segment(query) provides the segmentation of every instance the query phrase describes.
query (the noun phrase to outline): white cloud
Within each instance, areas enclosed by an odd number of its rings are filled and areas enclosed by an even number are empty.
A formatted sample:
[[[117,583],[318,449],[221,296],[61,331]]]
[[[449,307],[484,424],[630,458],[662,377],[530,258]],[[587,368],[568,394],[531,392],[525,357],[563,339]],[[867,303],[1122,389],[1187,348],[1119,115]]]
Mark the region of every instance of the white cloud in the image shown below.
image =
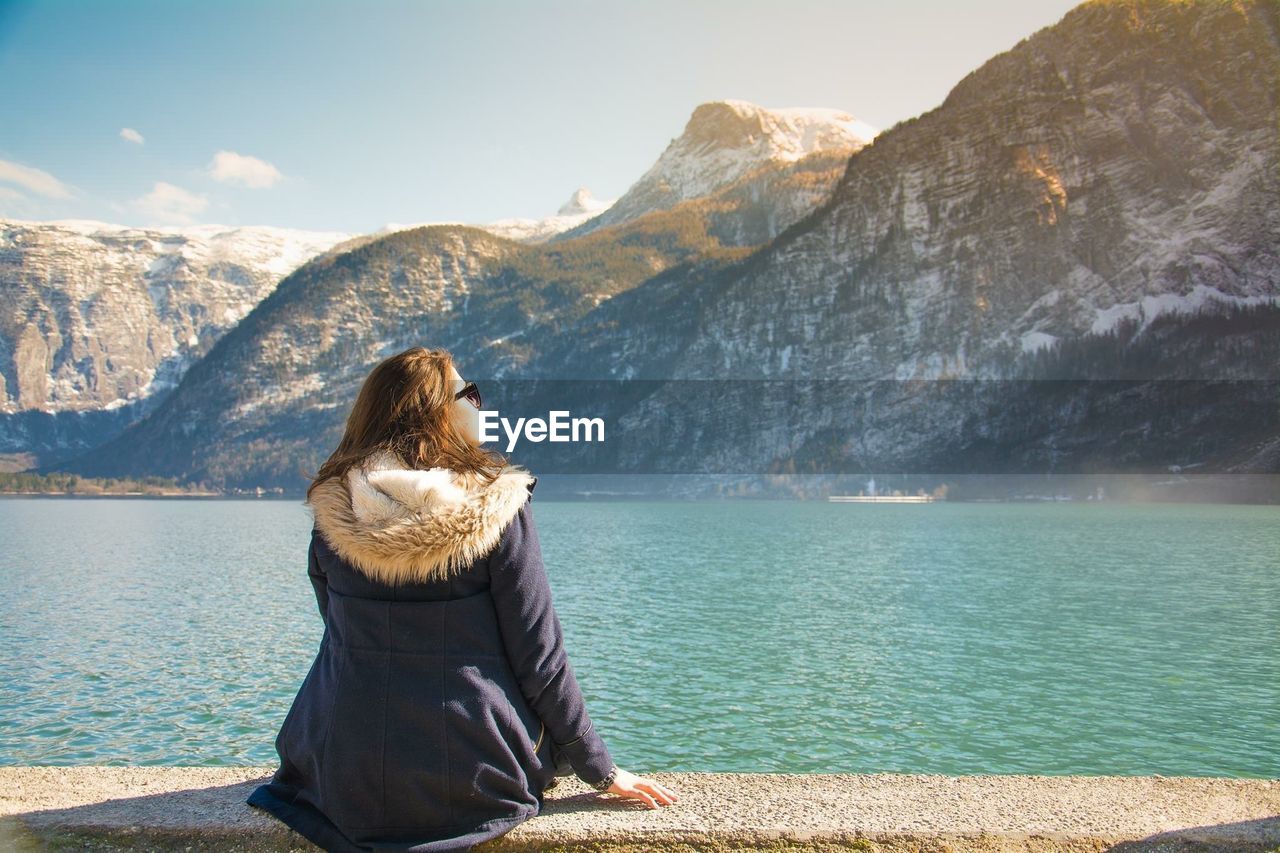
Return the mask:
[[[133,201],[134,206],[153,220],[155,224],[191,224],[194,220],[194,216],[202,212],[208,205],[208,199],[172,184],[164,182],[156,182],[151,192]]]
[[[124,140],[141,145],[145,142],[144,137],[136,130],[132,128],[126,127],[119,130],[119,136]]]
[[[5,160],[0,160],[0,181],[20,186],[32,192],[52,198],[72,198],[71,189],[48,172]]]
[[[270,163],[254,157],[220,149],[215,155],[208,168],[213,178],[223,183],[237,183],[250,188],[264,188],[272,186],[283,177],[276,167]]]

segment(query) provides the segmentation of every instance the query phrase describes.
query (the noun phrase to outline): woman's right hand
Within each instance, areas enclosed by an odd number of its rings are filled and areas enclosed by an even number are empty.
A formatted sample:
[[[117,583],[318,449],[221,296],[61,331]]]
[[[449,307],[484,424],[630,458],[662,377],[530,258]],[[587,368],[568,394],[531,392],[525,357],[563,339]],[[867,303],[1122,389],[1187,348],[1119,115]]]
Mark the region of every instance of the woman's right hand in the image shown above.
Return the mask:
[[[646,803],[649,808],[655,809],[662,805],[669,805],[675,802],[678,798],[674,791],[650,779],[636,775],[619,768],[613,783],[606,792],[641,800]]]

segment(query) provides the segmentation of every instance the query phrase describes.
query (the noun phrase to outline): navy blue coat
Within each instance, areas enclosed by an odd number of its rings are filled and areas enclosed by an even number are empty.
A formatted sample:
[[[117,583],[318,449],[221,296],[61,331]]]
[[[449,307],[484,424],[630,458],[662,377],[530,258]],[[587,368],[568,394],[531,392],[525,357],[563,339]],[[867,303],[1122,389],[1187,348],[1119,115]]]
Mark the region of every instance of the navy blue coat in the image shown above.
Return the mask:
[[[398,849],[420,851],[460,850],[503,833],[541,811],[545,791],[557,775],[574,773],[589,784],[604,778],[614,762],[592,723],[566,652],[530,509],[534,478],[512,466],[487,489],[451,486],[447,470],[407,471],[392,457],[378,456],[370,472],[353,469],[344,485],[333,479],[315,491],[308,572],[325,627],[319,651],[275,739],[281,765],[271,780],[255,789],[246,801],[266,810],[326,850]]]

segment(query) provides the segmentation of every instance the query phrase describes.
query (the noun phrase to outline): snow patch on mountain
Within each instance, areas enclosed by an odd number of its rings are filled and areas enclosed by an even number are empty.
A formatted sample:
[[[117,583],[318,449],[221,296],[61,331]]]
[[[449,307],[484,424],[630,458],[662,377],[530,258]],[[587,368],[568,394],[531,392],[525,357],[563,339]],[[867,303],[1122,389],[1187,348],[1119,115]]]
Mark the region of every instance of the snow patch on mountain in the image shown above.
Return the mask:
[[[104,239],[145,241],[158,256],[152,262],[151,271],[160,272],[176,258],[200,265],[221,260],[237,263],[246,263],[278,277],[288,274],[310,258],[355,235],[346,232],[301,230],[271,226],[233,226],[213,224],[180,226],[130,226],[83,219],[36,221],[5,218],[0,221],[0,227],[17,226],[84,237],[88,241],[100,241]]]
[[[1021,335],[1021,349],[1023,353],[1030,353],[1045,347],[1051,346],[1056,343],[1058,337],[1050,334],[1038,331],[1030,331]]]
[[[1139,321],[1139,333],[1161,314],[1174,313],[1192,314],[1214,302],[1226,303],[1238,306],[1252,306],[1264,304],[1280,304],[1280,295],[1239,296],[1225,293],[1211,286],[1197,284],[1188,294],[1163,293],[1143,296],[1140,300],[1115,304],[1106,308],[1094,308],[1095,317],[1090,328],[1091,334],[1103,334],[1112,330],[1123,320]]]

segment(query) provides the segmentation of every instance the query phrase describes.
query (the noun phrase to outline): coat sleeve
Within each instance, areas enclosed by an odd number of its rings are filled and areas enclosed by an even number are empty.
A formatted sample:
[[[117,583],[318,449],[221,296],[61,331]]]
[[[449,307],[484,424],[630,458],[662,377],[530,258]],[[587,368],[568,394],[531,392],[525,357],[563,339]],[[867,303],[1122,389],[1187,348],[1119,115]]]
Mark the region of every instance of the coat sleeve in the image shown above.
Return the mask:
[[[321,617],[327,627],[327,608],[328,600],[327,577],[319,565],[316,550],[316,533],[313,529],[312,539],[308,551],[308,575],[312,583]]]
[[[502,640],[524,696],[541,719],[554,743],[564,752],[577,776],[590,785],[603,779],[613,765],[611,755],[588,715],[584,698],[564,646],[562,627],[554,607],[529,500],[525,503],[506,529],[489,559],[492,596],[495,604]]]

